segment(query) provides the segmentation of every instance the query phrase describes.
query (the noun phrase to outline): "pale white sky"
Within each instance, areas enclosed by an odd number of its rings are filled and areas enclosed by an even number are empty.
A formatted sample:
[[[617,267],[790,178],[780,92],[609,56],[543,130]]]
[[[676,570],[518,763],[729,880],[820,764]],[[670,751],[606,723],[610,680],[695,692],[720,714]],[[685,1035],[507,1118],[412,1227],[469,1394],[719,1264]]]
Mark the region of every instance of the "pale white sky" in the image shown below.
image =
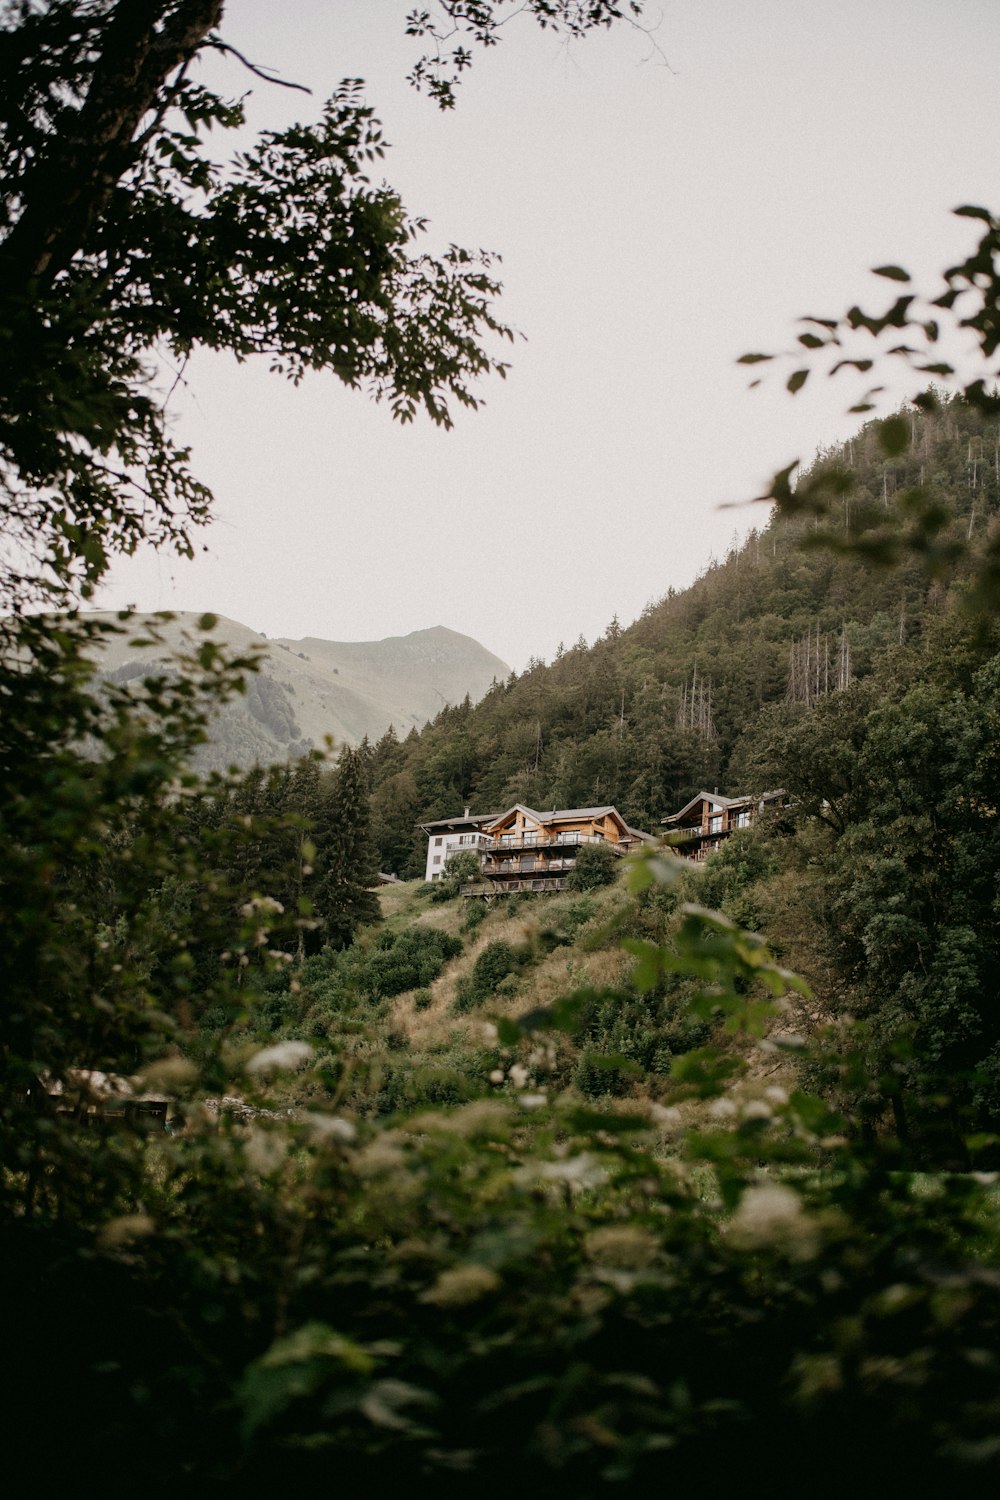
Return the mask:
[[[196,471],[216,492],[216,517],[193,564],[152,552],[117,566],[98,602],[104,607],[213,609],[272,636],[374,639],[440,623],[471,635],[516,667],[582,635],[593,641],[616,613],[624,625],[671,586],[682,587],[764,513],[719,507],[759,494],[772,470],[852,431],[848,389],[828,381],[792,400],[775,383],[751,393],[739,353],[787,346],[798,314],[836,315],[856,300],[879,305],[893,290],[867,276],[868,267],[894,260],[931,275],[972,245],[974,226],[947,213],[963,201],[1000,205],[996,118],[1000,94],[1000,5],[990,0],[672,0],[647,7],[669,69],[626,27],[567,49],[523,20],[493,52],[478,54],[455,111],[443,114],[404,82],[421,46],[403,34],[411,0],[230,0],[224,35],[251,58],[315,89],[314,100],[254,81],[249,113],[255,126],[276,127],[313,113],[342,77],[363,77],[391,145],[383,170],[411,213],[429,217],[428,249],[453,242],[503,253],[501,315],[528,336],[513,348],[511,376],[482,386],[486,406],[443,433],[424,420],[401,429],[388,413],[324,375],[295,388],[258,366],[201,356],[176,400],[178,434],[192,446]],[[235,95],[249,84],[238,64],[212,63],[212,80]]]

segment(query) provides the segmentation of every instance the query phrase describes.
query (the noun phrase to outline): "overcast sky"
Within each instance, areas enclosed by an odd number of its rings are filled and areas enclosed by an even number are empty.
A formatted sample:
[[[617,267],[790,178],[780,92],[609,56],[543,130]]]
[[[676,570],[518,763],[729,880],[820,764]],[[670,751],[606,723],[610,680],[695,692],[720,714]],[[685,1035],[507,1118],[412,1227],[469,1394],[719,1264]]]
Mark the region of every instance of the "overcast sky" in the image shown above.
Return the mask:
[[[250,58],[314,89],[314,99],[254,81],[249,111],[254,126],[278,127],[313,113],[342,77],[363,77],[392,147],[383,170],[411,213],[429,217],[428,249],[486,246],[504,255],[502,316],[527,336],[514,347],[510,378],[483,384],[484,409],[458,415],[455,431],[394,424],[389,412],[323,375],[294,388],[258,366],[201,356],[175,399],[178,435],[192,446],[196,472],[214,488],[217,515],[193,564],[151,552],[117,567],[98,601],[105,607],[212,609],[273,636],[375,639],[440,623],[473,636],[517,668],[583,635],[591,642],[616,614],[624,625],[671,586],[682,587],[763,517],[762,510],[722,508],[758,494],[774,469],[854,430],[847,388],[828,381],[792,400],[775,383],[750,393],[739,353],[788,346],[798,314],[838,314],[856,300],[879,305],[893,289],[867,275],[869,267],[896,260],[929,277],[972,245],[975,226],[948,216],[960,202],[999,204],[997,137],[1000,6],[992,0],[677,0],[646,8],[667,65],[628,27],[567,49],[522,19],[496,50],[478,54],[455,111],[443,114],[404,82],[421,46],[403,33],[412,0],[229,0],[224,35]],[[237,64],[212,61],[211,81],[235,95],[249,82]]]

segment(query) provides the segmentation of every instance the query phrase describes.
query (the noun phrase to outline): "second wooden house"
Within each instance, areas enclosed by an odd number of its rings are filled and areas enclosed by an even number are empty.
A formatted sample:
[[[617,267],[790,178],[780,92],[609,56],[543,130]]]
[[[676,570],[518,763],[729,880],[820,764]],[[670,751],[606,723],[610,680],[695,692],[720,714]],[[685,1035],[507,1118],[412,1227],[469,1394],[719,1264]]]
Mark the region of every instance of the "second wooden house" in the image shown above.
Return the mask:
[[[695,861],[702,861],[719,848],[724,840],[739,829],[748,827],[753,820],[768,809],[786,806],[789,797],[783,790],[776,790],[757,796],[727,797],[715,792],[701,791],[677,812],[662,819],[674,853]]]

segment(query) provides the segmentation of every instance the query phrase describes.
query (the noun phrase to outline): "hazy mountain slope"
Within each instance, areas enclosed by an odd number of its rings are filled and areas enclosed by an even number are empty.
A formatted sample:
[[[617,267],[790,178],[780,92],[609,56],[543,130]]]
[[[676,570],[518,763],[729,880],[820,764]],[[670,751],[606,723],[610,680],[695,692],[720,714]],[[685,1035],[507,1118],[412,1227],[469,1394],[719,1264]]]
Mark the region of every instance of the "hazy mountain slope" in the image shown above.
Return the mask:
[[[431,719],[447,704],[461,703],[466,696],[477,702],[495,681],[509,676],[509,667],[471,638],[438,625],[403,636],[368,642],[332,642],[310,636],[300,641],[283,640],[272,643],[295,661],[305,658],[325,675],[335,674],[345,738],[359,740],[365,732],[376,738],[391,721],[401,736]],[[302,723],[311,722],[312,706],[303,705]],[[364,715],[378,715],[381,727],[375,730]]]
[[[219,617],[211,636],[237,652],[252,651],[260,655],[260,670],[249,682],[246,695],[227,706],[216,719],[210,744],[200,758],[205,766],[265,764],[321,746],[328,735],[337,743],[358,743],[365,736],[378,739],[392,723],[402,736],[437,714],[445,703],[479,699],[495,678],[504,679],[510,671],[506,664],[471,638],[438,626],[382,641],[347,643],[317,639],[271,641],[238,622]],[[104,651],[103,671],[120,681],[148,670],[150,660],[165,660],[198,638],[196,614],[179,613],[169,622],[155,626],[163,645],[139,648],[132,643],[146,632],[151,617],[138,615],[128,632],[109,641]]]

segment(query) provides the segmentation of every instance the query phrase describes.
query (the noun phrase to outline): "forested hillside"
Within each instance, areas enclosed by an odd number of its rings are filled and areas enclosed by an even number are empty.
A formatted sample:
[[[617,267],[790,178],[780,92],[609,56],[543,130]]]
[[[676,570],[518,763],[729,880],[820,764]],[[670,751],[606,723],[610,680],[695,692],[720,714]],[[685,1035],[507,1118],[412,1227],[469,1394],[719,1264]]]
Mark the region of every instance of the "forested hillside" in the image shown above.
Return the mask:
[[[792,771],[774,744],[773,726],[806,724],[821,699],[889,672],[881,691],[888,692],[899,650],[933,649],[971,570],[971,556],[956,560],[957,542],[977,542],[1000,505],[1000,424],[955,397],[927,413],[915,409],[886,422],[869,422],[846,444],[822,452],[798,486],[807,495],[818,478],[839,496],[832,516],[776,514],[683,592],[670,592],[627,629],[614,620],[590,648],[582,640],[496,685],[478,706],[453,705],[401,743],[390,732],[375,747],[374,821],[383,867],[411,875],[423,868],[422,846],[413,825],[460,811],[500,809],[517,801],[540,808],[614,803],[633,825],[651,829],[703,785],[733,794],[787,782]],[[918,512],[914,491],[932,507]],[[859,566],[859,552],[869,556],[871,567]]]
[[[478,403],[476,376],[499,369],[492,257],[451,247],[439,261],[412,246],[422,226],[371,173],[383,136],[356,80],[343,82],[314,123],[265,134],[226,161],[204,138],[244,125],[244,111],[195,79],[198,56],[222,51],[267,77],[226,40],[224,0],[41,0],[0,5],[0,151],[6,182],[0,232],[0,510],[0,1248],[6,1467],[41,1491],[249,1500],[289,1493],[582,1500],[744,1490],[780,1497],[988,1495],[1000,1480],[1000,807],[998,320],[1000,220],[973,206],[983,238],[925,315],[907,292],[880,318],[850,309],[846,330],[937,343],[939,315],[978,337],[981,356],[964,396],[900,412],[771,490],[783,517],[635,623],[444,712],[423,732],[247,775],[198,775],[191,763],[254,664],[200,633],[182,662],[98,682],[96,646],[130,625],[81,614],[113,557],[148,542],[186,554],[212,500],[173,438],[153,363],[209,348],[366,387],[402,420]],[[706,779],[734,790],[784,784],[792,805],[733,834],[700,868],[654,846],[602,870],[580,858],[559,895],[466,902],[452,882],[391,884],[376,911],[374,837],[389,866],[413,861],[416,820],[475,804],[609,801],[647,825]],[[448,0],[406,17],[414,81],[445,107],[472,59],[516,13],[556,40],[643,18],[637,0]],[[846,363],[837,320],[812,320],[793,357]],[[906,345],[885,352],[945,377],[956,372]]]

